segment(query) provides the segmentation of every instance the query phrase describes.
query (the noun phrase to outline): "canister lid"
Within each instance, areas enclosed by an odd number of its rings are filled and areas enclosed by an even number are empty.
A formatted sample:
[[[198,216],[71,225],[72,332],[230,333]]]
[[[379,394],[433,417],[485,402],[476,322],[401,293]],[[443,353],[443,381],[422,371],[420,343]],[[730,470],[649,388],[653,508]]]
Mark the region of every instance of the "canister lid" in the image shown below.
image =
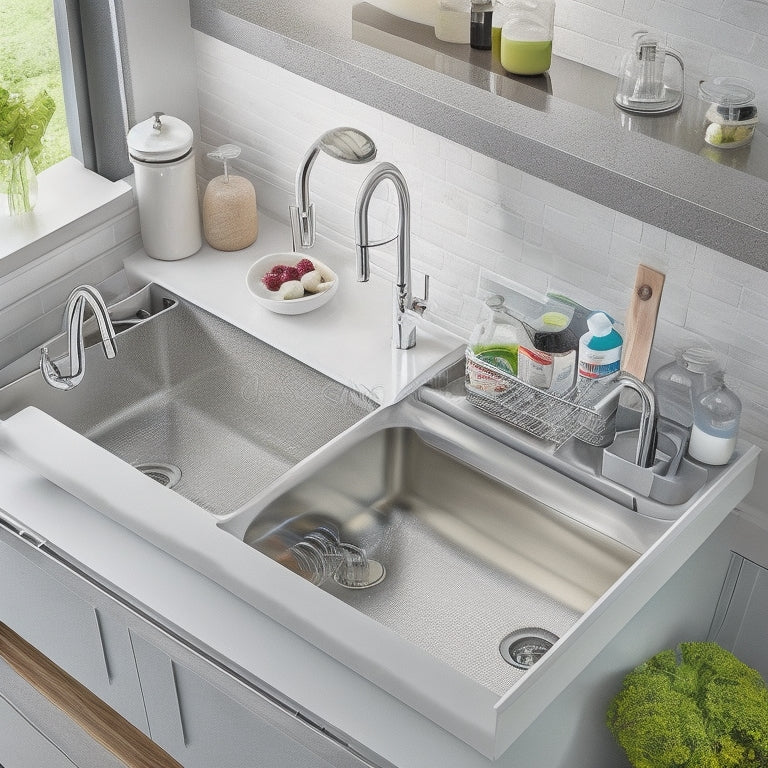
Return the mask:
[[[193,143],[193,132],[189,125],[177,118],[158,112],[148,119],[135,125],[128,133],[127,140],[129,152],[131,158],[147,162],[167,162],[179,159],[189,152]]]

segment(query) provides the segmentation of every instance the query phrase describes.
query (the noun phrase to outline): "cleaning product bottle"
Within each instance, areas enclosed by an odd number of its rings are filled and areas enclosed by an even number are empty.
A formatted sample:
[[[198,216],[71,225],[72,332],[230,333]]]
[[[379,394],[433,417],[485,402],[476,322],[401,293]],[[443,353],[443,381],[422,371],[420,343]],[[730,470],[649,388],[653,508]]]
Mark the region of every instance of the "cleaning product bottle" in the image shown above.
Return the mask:
[[[213,248],[223,251],[233,251],[242,249],[250,245],[256,240],[258,233],[258,215],[255,191],[250,181],[243,177],[229,174],[228,162],[238,157],[242,151],[237,145],[226,144],[209,153],[208,157],[223,163],[223,174],[211,180],[207,185],[203,201],[203,226],[206,239]]]
[[[476,328],[470,340],[470,344],[472,351],[478,359],[497,368],[507,374],[517,377],[518,371],[518,350],[523,330],[520,322],[505,311],[503,296],[495,295],[486,300],[486,304],[489,311],[487,319]]]
[[[579,344],[579,353],[578,376],[585,379],[597,379],[613,375],[619,371],[623,341],[619,333],[614,329],[611,319],[603,312],[595,312],[587,318],[588,331],[581,338]]]
[[[735,448],[738,435],[741,410],[741,403],[738,397],[725,385],[722,373],[714,375],[717,383],[698,397],[694,403],[693,424],[688,450],[689,455],[696,460],[712,465],[723,465],[729,462]]]
[[[526,338],[520,345],[518,355],[518,364],[519,378],[526,383],[537,388],[547,390],[556,395],[566,394],[575,383],[578,338],[568,331],[572,318],[563,312],[551,307],[532,323]]]

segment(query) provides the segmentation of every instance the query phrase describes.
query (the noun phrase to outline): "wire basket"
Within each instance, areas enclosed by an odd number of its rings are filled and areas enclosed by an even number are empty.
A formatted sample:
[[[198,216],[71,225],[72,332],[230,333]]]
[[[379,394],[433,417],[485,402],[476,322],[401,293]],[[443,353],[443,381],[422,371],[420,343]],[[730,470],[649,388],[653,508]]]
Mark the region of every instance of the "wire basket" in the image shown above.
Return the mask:
[[[612,439],[615,408],[608,408],[606,414],[593,409],[600,402],[604,402],[610,386],[599,380],[582,382],[564,395],[557,396],[528,384],[482,361],[467,349],[465,386],[467,402],[508,423],[537,437],[554,443],[558,446],[573,437],[592,445],[605,445]]]

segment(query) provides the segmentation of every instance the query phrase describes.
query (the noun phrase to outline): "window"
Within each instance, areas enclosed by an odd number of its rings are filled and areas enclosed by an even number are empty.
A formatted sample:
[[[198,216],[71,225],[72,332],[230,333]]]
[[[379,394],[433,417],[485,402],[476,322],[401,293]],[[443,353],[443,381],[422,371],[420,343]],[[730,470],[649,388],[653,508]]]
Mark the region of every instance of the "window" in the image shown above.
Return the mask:
[[[70,146],[65,109],[53,6],[53,0],[1,0],[0,5],[0,85],[13,93],[21,93],[30,99],[42,90],[46,90],[56,103],[56,110],[45,134],[43,150],[35,161],[36,169],[42,171],[70,155]]]

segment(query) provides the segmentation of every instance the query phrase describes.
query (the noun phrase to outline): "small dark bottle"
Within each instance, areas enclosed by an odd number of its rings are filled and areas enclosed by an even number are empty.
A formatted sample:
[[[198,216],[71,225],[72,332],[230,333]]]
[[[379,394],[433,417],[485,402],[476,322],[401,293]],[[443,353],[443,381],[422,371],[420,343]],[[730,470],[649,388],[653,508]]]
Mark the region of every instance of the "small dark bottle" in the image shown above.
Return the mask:
[[[484,2],[472,2],[471,8],[470,25],[470,44],[473,49],[484,50],[491,50],[492,44],[492,26],[493,4],[489,1]]]

